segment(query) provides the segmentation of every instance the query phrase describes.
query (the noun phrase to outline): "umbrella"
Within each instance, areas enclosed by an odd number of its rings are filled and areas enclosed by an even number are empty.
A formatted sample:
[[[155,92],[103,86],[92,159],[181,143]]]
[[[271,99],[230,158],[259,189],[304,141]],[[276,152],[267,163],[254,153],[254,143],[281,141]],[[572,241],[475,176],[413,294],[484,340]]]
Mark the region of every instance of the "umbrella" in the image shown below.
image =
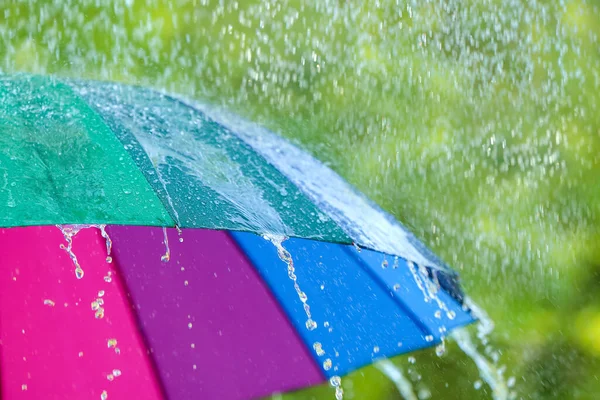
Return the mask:
[[[0,76],[0,171],[4,181],[0,189],[2,247],[0,251],[0,379],[3,398],[79,398],[82,393],[114,398],[255,398],[328,380],[341,398],[340,377],[374,361],[441,343],[450,330],[474,321],[464,301],[456,273],[435,256],[405,228],[324,165],[280,137],[222,111],[148,89],[111,83],[26,75]]]

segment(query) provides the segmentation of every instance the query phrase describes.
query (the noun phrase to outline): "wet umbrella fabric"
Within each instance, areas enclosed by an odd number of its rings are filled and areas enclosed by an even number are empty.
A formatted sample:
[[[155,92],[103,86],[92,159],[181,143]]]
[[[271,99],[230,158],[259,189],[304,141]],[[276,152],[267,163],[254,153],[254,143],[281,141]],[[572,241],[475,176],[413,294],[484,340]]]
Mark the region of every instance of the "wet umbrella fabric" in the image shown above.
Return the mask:
[[[0,78],[0,159],[6,184],[0,190],[0,204],[5,204],[0,222],[5,227],[57,224],[117,224],[107,229],[114,242],[115,264],[106,264],[104,240],[91,230],[83,230],[74,239],[74,248],[86,276],[76,280],[71,259],[57,246],[65,240],[56,227],[3,228],[0,267],[0,369],[3,399],[25,394],[75,398],[83,392],[98,394],[105,390],[124,396],[144,385],[147,398],[255,398],[277,391],[291,390],[345,374],[382,357],[389,357],[438,343],[447,330],[473,321],[461,305],[462,297],[456,275],[401,226],[316,160],[277,136],[235,118],[149,90],[107,83],[63,81],[45,77],[15,76]],[[290,266],[274,244],[257,235],[267,233],[291,237],[282,243],[292,259],[298,286],[307,295],[314,330],[290,274]],[[181,242],[173,229],[171,233],[172,261],[161,263],[162,231],[156,226],[184,227]],[[89,302],[97,301],[102,289],[105,317],[96,319]],[[106,343],[112,337],[122,337],[118,355]],[[56,379],[63,379],[63,393],[48,385]],[[123,375],[106,379],[116,367]],[[366,248],[358,252],[352,242]],[[63,373],[76,370],[75,376]]]

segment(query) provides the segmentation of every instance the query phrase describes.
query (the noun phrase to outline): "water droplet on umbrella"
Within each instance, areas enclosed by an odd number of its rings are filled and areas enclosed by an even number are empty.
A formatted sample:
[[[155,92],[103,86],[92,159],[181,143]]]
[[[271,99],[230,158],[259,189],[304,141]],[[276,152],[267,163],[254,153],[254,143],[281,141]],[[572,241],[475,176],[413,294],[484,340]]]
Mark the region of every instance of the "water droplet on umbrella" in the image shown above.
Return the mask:
[[[310,319],[309,318],[306,322],[306,328],[311,331],[317,328],[317,324],[314,320]]]
[[[416,358],[412,356],[409,356],[408,358],[408,362],[412,364],[415,364],[416,362]]]
[[[330,359],[326,359],[323,363],[323,369],[327,371],[331,369],[332,367],[332,360]]]
[[[387,268],[389,263],[388,262],[388,261],[384,259],[381,265],[382,268],[385,269]]]
[[[400,285],[396,283],[395,285],[394,283],[393,289],[394,291],[398,291],[400,289]]]
[[[318,356],[322,356],[325,355],[325,351],[323,350],[322,345],[320,342],[315,342],[313,345],[313,347],[315,351]]]
[[[100,400],[106,400],[108,397],[107,391],[105,389],[101,394],[100,398],[102,399]]]
[[[432,342],[434,339],[435,338],[431,335],[427,335],[425,338],[426,341],[428,342]]]
[[[27,384],[22,384],[21,386],[21,390],[24,391],[28,390],[28,388]]]
[[[99,298],[100,297],[103,297],[105,293],[105,292],[104,290],[100,290],[98,293]]]
[[[474,382],[474,387],[477,391],[478,390],[482,387],[482,381],[478,380]]]
[[[379,346],[374,346],[373,351],[375,354],[379,353],[380,349]]]
[[[43,303],[44,305],[55,306],[55,302],[49,299],[45,299]]]
[[[112,374],[116,377],[119,377],[121,375],[121,371],[118,369],[113,369],[113,370]]]
[[[107,380],[112,381],[114,380],[114,378],[113,374],[108,374],[107,376]]]
[[[192,324],[190,321],[187,325],[189,329],[192,329]]]
[[[109,348],[113,348],[117,346],[117,339],[111,338],[112,339],[108,339],[107,343],[107,347]]]

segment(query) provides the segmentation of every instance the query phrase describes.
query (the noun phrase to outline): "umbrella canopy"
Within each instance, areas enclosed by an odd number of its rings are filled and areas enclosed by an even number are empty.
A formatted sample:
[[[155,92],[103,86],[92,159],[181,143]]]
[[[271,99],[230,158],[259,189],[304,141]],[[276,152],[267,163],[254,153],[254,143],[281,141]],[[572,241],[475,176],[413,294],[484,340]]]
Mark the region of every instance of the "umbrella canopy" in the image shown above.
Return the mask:
[[[0,76],[0,166],[4,182],[0,189],[0,227],[79,224],[114,225],[106,229],[114,244],[114,259],[108,280],[93,281],[108,271],[104,238],[100,234],[70,237],[76,230],[34,227],[1,230],[3,238],[0,261],[0,368],[3,393],[43,393],[25,381],[50,370],[84,365],[78,358],[58,357],[62,351],[72,355],[85,338],[97,345],[115,332],[127,339],[128,359],[124,363],[135,372],[123,394],[148,381],[146,398],[255,398],[279,390],[290,390],[343,375],[370,362],[439,343],[450,329],[473,321],[464,306],[456,275],[400,224],[322,164],[278,136],[232,116],[148,89],[100,82],[61,80],[47,76]],[[184,229],[180,239],[171,231],[171,262],[161,263],[163,232],[156,226]],[[104,320],[104,299],[94,285],[113,282],[114,314]],[[26,348],[39,358],[38,367],[16,360]],[[93,313],[70,312],[69,304],[87,303],[91,295]],[[67,239],[80,247],[70,257],[57,247]],[[97,318],[106,321],[105,332],[94,331]],[[81,387],[67,379],[66,388],[80,394]],[[93,364],[103,371],[111,371],[105,360]],[[64,327],[77,339],[64,342]],[[38,334],[44,329],[56,337],[52,341]],[[112,374],[111,384],[128,381]],[[65,324],[66,318],[76,318],[79,323]],[[51,299],[59,292],[65,299]]]

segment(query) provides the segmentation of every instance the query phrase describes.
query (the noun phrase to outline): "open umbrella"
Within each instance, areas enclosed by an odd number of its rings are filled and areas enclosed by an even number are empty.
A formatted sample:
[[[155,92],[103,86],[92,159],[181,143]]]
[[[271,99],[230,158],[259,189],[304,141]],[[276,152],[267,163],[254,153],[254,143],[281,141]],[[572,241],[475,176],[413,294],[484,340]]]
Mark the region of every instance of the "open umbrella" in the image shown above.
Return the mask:
[[[455,274],[408,231],[325,166],[280,137],[230,115],[151,90],[117,84],[24,75],[0,76],[0,227],[0,261],[0,373],[3,398],[78,398],[90,395],[115,398],[226,399],[256,398],[278,391],[291,390],[329,379],[341,398],[340,377],[371,362],[440,343],[451,329],[472,322]],[[84,224],[97,226],[100,230],[86,229]]]

